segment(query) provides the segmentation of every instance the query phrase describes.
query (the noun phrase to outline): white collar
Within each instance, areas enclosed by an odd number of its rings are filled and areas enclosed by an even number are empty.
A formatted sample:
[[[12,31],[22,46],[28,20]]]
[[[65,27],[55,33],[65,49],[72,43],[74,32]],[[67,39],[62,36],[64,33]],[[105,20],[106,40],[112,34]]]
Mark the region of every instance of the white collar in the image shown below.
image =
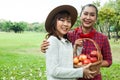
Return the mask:
[[[61,41],[64,43],[68,42],[67,43],[69,42],[67,39],[63,38],[61,38]]]

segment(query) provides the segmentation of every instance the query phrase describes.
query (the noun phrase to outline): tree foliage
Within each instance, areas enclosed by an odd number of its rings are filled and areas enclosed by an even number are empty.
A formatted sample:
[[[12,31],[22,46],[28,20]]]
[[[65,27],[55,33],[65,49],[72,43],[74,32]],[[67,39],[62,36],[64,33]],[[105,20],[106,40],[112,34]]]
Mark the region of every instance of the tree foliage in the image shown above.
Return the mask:
[[[41,32],[45,32],[44,23],[37,23],[39,22],[32,23],[22,22],[24,21],[18,22],[13,22],[4,20],[0,20],[0,31],[12,32],[10,31],[12,31],[16,33],[20,33],[26,31],[32,31]]]
[[[103,6],[99,8],[99,12],[97,24],[97,29],[101,32],[106,34],[107,36],[108,34],[109,39],[111,35],[109,34],[112,34],[114,32],[117,34],[115,36],[119,37],[120,25],[120,0],[108,0],[110,1],[104,4],[106,5],[103,5]]]
[[[116,32],[116,35],[118,38],[120,29],[120,23],[119,25],[120,21],[120,5],[119,7],[120,3],[120,0],[116,0],[112,1],[114,0],[109,0],[109,2],[108,2],[103,6],[99,8],[99,12],[97,24],[97,29],[101,32],[106,34],[107,36],[108,34],[109,40],[111,38],[110,33],[115,32]]]

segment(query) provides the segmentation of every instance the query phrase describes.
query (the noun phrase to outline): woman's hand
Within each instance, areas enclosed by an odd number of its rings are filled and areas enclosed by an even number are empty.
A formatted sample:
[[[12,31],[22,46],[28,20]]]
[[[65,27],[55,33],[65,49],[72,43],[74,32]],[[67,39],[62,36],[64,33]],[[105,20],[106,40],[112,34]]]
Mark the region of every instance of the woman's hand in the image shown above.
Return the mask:
[[[43,40],[43,41],[40,48],[41,48],[41,52],[45,53],[46,51],[47,48],[48,50],[49,42],[47,40]]]
[[[77,39],[74,44],[73,55],[76,56],[77,56],[77,51],[78,47],[82,47],[83,45],[83,40],[81,39]]]
[[[78,46],[81,47],[83,46],[83,40],[81,39],[77,39],[76,41],[75,39],[74,47],[76,47],[77,49]]]

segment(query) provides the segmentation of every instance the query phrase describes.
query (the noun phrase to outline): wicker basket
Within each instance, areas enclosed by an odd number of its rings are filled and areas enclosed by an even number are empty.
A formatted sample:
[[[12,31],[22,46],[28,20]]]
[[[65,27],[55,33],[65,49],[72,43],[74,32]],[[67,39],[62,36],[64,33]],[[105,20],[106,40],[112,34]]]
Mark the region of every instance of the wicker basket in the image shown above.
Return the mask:
[[[97,43],[93,40],[89,38],[83,38],[83,40],[88,40],[92,42],[96,48],[98,54],[97,55],[98,57],[96,58],[98,58],[96,62],[92,63],[91,67],[90,68],[91,71],[96,71],[96,74],[95,72],[94,76],[100,73],[100,66],[102,62],[102,55],[99,47]],[[74,65],[75,68],[81,67],[86,65],[88,64],[84,64],[82,65],[78,66],[80,65]]]

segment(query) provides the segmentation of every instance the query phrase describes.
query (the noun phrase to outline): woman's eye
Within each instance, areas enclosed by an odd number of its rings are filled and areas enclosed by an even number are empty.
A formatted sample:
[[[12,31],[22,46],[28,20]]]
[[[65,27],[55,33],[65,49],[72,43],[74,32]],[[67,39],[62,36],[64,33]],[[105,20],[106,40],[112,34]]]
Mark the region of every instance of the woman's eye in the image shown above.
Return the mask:
[[[84,15],[88,15],[88,13],[84,13]]]
[[[91,16],[95,16],[95,14],[91,14]]]

